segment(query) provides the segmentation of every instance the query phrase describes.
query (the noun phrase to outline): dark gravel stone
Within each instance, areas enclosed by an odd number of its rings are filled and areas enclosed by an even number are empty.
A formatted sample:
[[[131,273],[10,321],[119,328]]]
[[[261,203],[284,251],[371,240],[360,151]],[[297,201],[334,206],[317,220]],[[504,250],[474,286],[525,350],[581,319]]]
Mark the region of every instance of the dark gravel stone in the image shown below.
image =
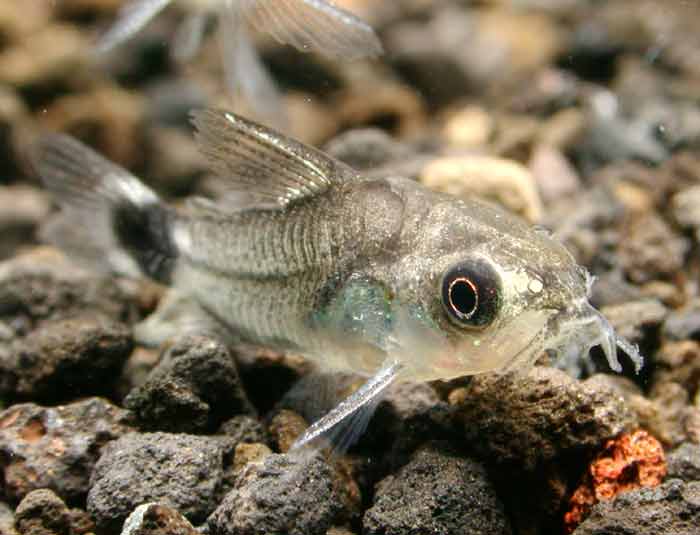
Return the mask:
[[[700,342],[693,340],[684,340],[674,342],[664,341],[654,356],[653,383],[652,391],[655,391],[665,383],[676,383],[686,390],[688,398],[692,399],[700,387]]]
[[[669,340],[675,340],[700,339],[700,300],[695,300],[682,309],[672,312],[665,321],[662,328],[662,335]]]
[[[215,339],[198,336],[187,336],[175,342],[165,353],[144,384],[131,391],[124,401],[125,406],[134,412],[142,429],[195,433],[215,430],[226,419],[236,414],[254,414],[254,410],[248,399],[242,386],[234,360],[225,345]]]
[[[394,474],[388,476],[378,484],[373,506],[365,512],[362,531],[366,535],[406,535],[419,533],[462,534],[486,535],[493,534],[511,534],[511,529],[501,504],[482,466],[470,459],[462,457],[439,443],[433,443],[418,450],[409,463]]]
[[[31,492],[25,496],[16,509],[15,516],[16,527],[22,535],[72,535],[71,522],[72,518],[69,510],[65,503],[54,493],[48,489],[40,489]]]
[[[270,444],[270,438],[265,428],[257,419],[247,415],[237,415],[223,422],[217,431],[217,435],[224,435],[231,438],[231,441],[236,444],[241,443],[257,443]]]
[[[403,382],[392,385],[385,397],[380,403],[375,414],[369,423],[366,436],[360,439],[360,446],[372,447],[385,452],[385,457],[391,466],[398,466],[405,463],[411,453],[428,440],[439,440],[448,438],[452,430],[452,411],[448,404],[440,399],[434,388],[426,383]]]
[[[82,401],[52,408],[47,408],[32,404],[15,405],[0,414],[0,468],[2,472],[3,494],[10,500],[19,501],[30,491],[43,488],[50,488],[69,503],[77,503],[84,498],[88,490],[90,474],[103,446],[131,429],[124,423],[127,412],[100,398],[89,398]]]
[[[15,341],[4,351],[0,351],[0,395],[7,400],[26,399],[50,401],[70,400],[78,391],[82,395],[109,395],[120,370],[132,351],[132,331],[124,324],[104,317],[94,316],[85,316],[79,318],[60,320],[48,323],[32,335]]]
[[[455,406],[457,420],[462,423],[466,442],[480,455],[495,463],[514,466],[531,471],[541,463],[567,454],[581,460],[586,451],[591,451],[606,440],[636,426],[636,419],[621,397],[609,387],[592,378],[582,382],[576,381],[560,370],[535,366],[526,376],[501,376],[487,375],[474,377],[464,389],[451,393],[450,397]]]
[[[648,214],[638,218],[626,227],[626,232],[620,238],[619,260],[620,264],[631,281],[638,283],[643,283],[655,280],[671,280],[682,270],[686,253],[689,249],[690,245],[687,239],[676,234],[665,221],[655,214]]]
[[[647,488],[620,494],[615,499],[602,501],[595,505],[586,520],[574,531],[574,535],[658,535],[662,534],[685,535],[697,535],[700,524],[700,482],[686,483],[677,479],[672,479],[655,488]]]
[[[383,451],[393,464],[401,464],[406,461],[403,454],[412,452],[419,445],[427,440],[442,439],[451,425],[451,412],[449,406],[441,400],[433,387],[426,383],[401,382],[392,385],[378,405],[375,413],[369,422],[366,432],[357,438],[357,448],[363,450]],[[330,411],[356,388],[364,382],[365,378],[349,374],[338,374],[310,373],[303,377],[289,390],[278,404],[276,410],[289,409],[299,414],[308,422],[314,422]]]
[[[198,531],[192,526],[190,522],[176,511],[168,507],[154,503],[139,505],[129,516],[126,520],[123,527],[121,535],[200,535]]]
[[[700,481],[700,445],[696,444],[686,443],[678,447],[667,456],[667,477],[682,480],[688,482]]]
[[[349,515],[346,492],[333,468],[326,461],[320,453],[306,450],[293,454],[270,454],[260,463],[250,463],[240,472],[234,488],[207,521],[210,535],[260,535],[274,533],[283,533],[289,535],[323,535],[331,526],[341,524]]]
[[[130,433],[107,445],[92,474],[87,501],[87,509],[94,518],[99,529],[112,533],[117,532],[128,515],[140,504],[155,501],[176,509],[193,522],[202,522],[216,506],[216,494],[223,476],[223,446],[220,440],[183,434],[151,433]]]
[[[366,170],[385,165],[391,162],[413,156],[413,151],[407,146],[397,141],[381,129],[374,128],[356,129],[343,133],[332,140],[326,145],[326,149],[330,154],[358,170]]]
[[[50,248],[37,248],[26,254],[0,264],[0,320],[11,326],[14,336],[22,336],[28,334],[30,330],[41,325],[46,320],[66,319],[85,316],[88,311],[98,313],[112,320],[121,321],[134,318],[136,313],[135,305],[129,295],[113,279],[85,271],[70,263],[61,254]]]

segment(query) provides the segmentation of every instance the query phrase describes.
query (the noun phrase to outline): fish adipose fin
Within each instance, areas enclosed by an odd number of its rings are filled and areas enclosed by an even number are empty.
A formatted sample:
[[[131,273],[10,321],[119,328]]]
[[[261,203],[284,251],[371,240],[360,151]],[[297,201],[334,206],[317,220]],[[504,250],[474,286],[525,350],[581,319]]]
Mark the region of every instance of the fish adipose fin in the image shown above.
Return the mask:
[[[378,372],[358,389],[329,412],[309,427],[302,436],[298,438],[292,446],[294,450],[323,439],[329,443],[333,452],[341,454],[348,450],[364,432],[378,405],[386,393],[388,388],[398,377],[402,369],[401,364],[393,360],[387,360]]]
[[[144,275],[165,283],[169,283],[178,253],[171,233],[175,217],[174,213],[161,204],[156,194],[126,170],[110,162],[74,138],[60,134],[50,134],[41,138],[37,143],[32,154],[32,163],[37,173],[62,209],[61,216],[46,230],[47,237],[79,260],[95,267],[134,277]]]
[[[372,57],[380,55],[383,51],[381,43],[371,27],[356,16],[323,0],[237,0],[229,5],[231,9],[241,11],[245,19],[256,29],[270,33],[280,43],[291,45],[302,51],[317,51],[333,59],[352,60],[367,56]]]
[[[234,197],[242,195],[250,199],[251,205],[282,208],[292,202],[318,195],[337,185],[358,179],[358,173],[345,164],[313,148],[286,137],[270,129],[232,113],[218,110],[199,110],[192,113],[192,120],[197,130],[195,135],[201,152],[208,158],[212,170],[226,181],[226,186]]]
[[[154,17],[173,0],[131,0],[120,9],[117,20],[114,24],[98,42],[95,49],[99,53],[105,53],[117,46],[126,41],[139,31]]]

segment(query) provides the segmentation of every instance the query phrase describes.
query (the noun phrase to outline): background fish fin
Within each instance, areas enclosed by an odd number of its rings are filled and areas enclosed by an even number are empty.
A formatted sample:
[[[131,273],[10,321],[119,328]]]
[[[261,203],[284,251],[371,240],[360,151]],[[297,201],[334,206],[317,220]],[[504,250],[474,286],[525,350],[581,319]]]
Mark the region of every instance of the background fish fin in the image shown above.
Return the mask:
[[[266,31],[281,43],[290,45],[304,52],[312,50],[334,59],[352,60],[357,58],[379,56],[383,51],[382,46],[376,34],[368,24],[353,14],[322,0],[239,0],[229,9],[240,9],[248,22],[260,31]]]
[[[282,207],[293,201],[321,194],[335,185],[357,179],[358,175],[353,169],[318,150],[286,137],[272,130],[230,112],[208,109],[193,111],[192,118],[197,131],[195,135],[201,152],[207,157],[214,172],[227,180],[228,188],[232,191],[244,193],[257,203]]]
[[[187,16],[183,22],[179,25],[176,31],[171,50],[172,57],[178,62],[183,63],[193,58],[199,50],[205,33],[208,16],[206,13],[195,13]]]
[[[365,430],[379,403],[386,393],[387,389],[396,379],[402,370],[402,366],[394,360],[387,360],[378,372],[357,390],[320,419],[312,424],[305,432],[292,446],[293,451],[313,442],[325,440],[329,442],[334,453],[344,453],[361,435]]]
[[[35,170],[62,209],[62,214],[44,231],[44,235],[61,247],[76,255],[76,259],[92,265],[99,264],[115,272],[130,276],[146,275],[162,282],[168,282],[177,256],[177,249],[171,236],[174,214],[162,204],[156,194],[126,170],[110,162],[82,143],[66,135],[51,134],[43,137],[36,143],[32,156],[32,162]]]
[[[282,96],[275,82],[263,63],[248,33],[244,23],[233,9],[221,9],[219,37],[226,84],[234,97],[242,99],[256,117],[271,125],[284,130],[287,125],[287,116],[283,104]]]
[[[101,37],[96,45],[96,51],[99,53],[104,53],[127,40],[140,30],[155,16],[173,0],[132,0],[124,5],[119,12],[117,20],[111,28]]]
[[[143,345],[151,347],[158,347],[168,340],[178,336],[189,334],[210,335],[228,343],[233,341],[230,331],[209,314],[192,299],[174,290],[169,290],[161,300],[156,311],[134,327],[134,336],[136,341]]]

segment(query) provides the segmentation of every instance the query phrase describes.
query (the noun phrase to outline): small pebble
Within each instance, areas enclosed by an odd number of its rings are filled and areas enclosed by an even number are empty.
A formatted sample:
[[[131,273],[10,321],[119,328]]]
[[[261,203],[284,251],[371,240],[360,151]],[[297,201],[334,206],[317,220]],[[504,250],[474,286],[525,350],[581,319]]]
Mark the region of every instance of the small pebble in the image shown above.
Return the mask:
[[[172,508],[156,503],[145,503],[137,507],[125,520],[121,535],[198,535],[199,533],[190,523],[189,521]]]
[[[507,209],[524,217],[532,223],[541,220],[542,210],[541,202],[537,192],[533,176],[528,169],[514,161],[486,156],[473,155],[469,156],[439,158],[433,161],[424,168],[420,181],[429,188],[461,197],[477,196],[496,201]]]
[[[612,500],[600,502],[592,508],[591,513],[583,523],[574,531],[574,535],[600,535],[610,533],[645,535],[671,534],[676,535],[696,535],[700,519],[700,482],[686,483],[677,479],[672,479],[655,488],[638,490],[621,494]]]
[[[476,462],[463,456],[441,443],[430,443],[416,452],[409,462],[394,474],[388,476],[377,484],[373,505],[365,512],[363,520],[363,533],[367,535],[408,535],[416,533],[437,533],[475,535],[507,535],[512,532],[503,507],[483,467]]]
[[[211,535],[257,535],[267,533],[284,533],[290,535],[324,535],[329,528],[343,523],[350,515],[344,490],[339,483],[338,475],[319,453],[308,450],[303,450],[293,454],[274,454],[266,456],[262,463],[250,463],[239,475],[234,488],[227,495],[207,521],[208,530]]]
[[[3,487],[5,496],[17,502],[34,489],[50,488],[71,504],[83,500],[88,491],[89,481],[95,463],[106,444],[132,430],[126,423],[127,412],[100,398],[88,398],[68,405],[53,407],[42,407],[31,403],[14,405],[0,413],[0,458],[4,459],[2,466]]]
[[[139,504],[155,501],[174,508],[193,522],[203,522],[216,506],[218,489],[223,479],[223,453],[225,445],[217,439],[183,434],[151,433],[130,433],[106,446],[92,473],[87,501],[87,509],[94,519],[99,530],[115,532],[119,530],[127,517]]]

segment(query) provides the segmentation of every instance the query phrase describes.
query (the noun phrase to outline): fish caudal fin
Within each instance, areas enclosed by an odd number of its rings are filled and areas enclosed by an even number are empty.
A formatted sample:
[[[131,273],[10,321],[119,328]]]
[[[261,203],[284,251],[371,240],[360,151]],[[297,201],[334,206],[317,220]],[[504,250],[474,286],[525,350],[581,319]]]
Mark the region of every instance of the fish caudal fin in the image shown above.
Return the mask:
[[[91,267],[131,276],[146,275],[160,282],[169,283],[177,256],[177,248],[172,237],[175,214],[160,202],[156,194],[126,170],[110,162],[72,137],[59,134],[50,134],[41,138],[34,148],[32,159],[35,170],[63,212],[45,230],[45,237],[58,245],[78,260]]]

